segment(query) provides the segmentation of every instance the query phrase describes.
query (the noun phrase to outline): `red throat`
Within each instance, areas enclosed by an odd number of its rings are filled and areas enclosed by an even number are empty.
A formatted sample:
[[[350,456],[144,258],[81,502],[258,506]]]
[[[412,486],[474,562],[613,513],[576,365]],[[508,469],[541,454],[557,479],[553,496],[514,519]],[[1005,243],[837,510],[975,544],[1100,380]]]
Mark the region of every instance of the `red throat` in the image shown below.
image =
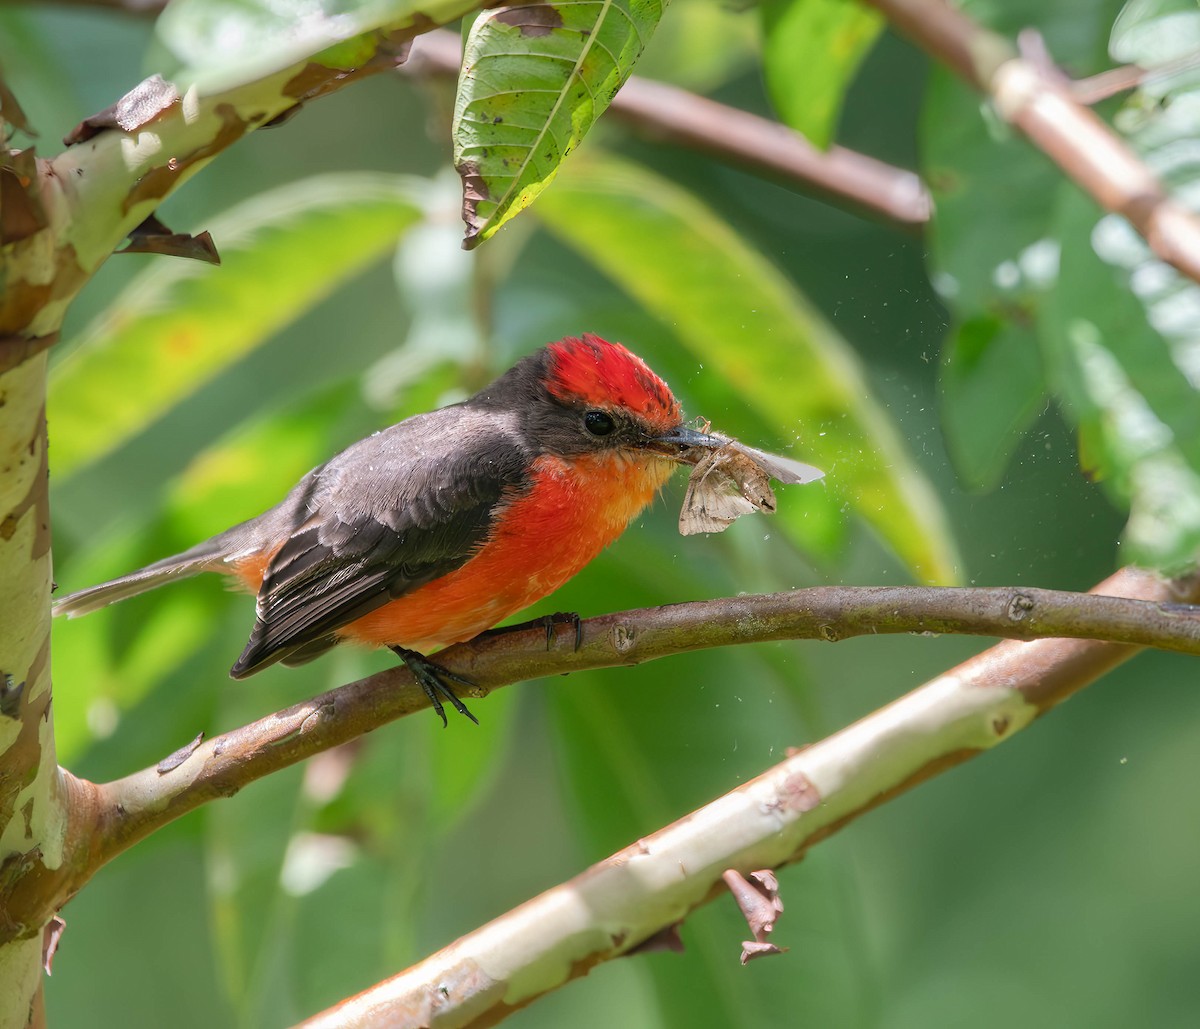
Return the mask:
[[[643,361],[620,344],[608,342],[593,334],[584,334],[582,338],[567,337],[549,346],[551,358],[547,387],[553,395],[603,407],[625,409],[666,430],[678,424],[682,418],[679,406],[669,388]]]

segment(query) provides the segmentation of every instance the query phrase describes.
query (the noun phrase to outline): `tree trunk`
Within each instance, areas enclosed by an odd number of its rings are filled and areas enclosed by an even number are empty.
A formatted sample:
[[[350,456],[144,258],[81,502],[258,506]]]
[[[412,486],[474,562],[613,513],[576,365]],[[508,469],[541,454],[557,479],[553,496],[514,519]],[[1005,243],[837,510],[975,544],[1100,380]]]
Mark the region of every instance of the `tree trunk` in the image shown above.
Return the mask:
[[[50,531],[45,416],[46,357],[43,353],[0,375],[0,920],[10,941],[0,946],[0,1028],[45,1025],[42,994],[42,944],[45,925],[22,923],[9,904],[11,888],[19,881],[61,863],[65,820],[54,747],[51,702],[49,593],[51,585]]]

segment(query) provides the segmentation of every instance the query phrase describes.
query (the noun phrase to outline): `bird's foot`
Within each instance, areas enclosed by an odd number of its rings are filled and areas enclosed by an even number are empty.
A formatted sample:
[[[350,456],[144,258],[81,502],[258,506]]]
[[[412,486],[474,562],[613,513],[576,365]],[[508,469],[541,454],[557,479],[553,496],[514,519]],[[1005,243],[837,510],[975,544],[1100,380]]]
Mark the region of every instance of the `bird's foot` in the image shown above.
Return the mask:
[[[427,695],[437,715],[441,718],[444,728],[449,724],[442,702],[443,697],[462,715],[478,725],[478,721],[454,692],[448,682],[470,689],[475,687],[476,683],[443,667],[416,651],[397,646],[390,646],[391,650],[400,658]]]
[[[546,649],[550,649],[555,637],[557,626],[567,624],[573,626],[574,638],[574,650],[578,651],[582,645],[583,633],[581,620],[579,614],[574,612],[557,612],[516,624],[489,629],[484,635],[499,634],[541,627],[545,629]]]

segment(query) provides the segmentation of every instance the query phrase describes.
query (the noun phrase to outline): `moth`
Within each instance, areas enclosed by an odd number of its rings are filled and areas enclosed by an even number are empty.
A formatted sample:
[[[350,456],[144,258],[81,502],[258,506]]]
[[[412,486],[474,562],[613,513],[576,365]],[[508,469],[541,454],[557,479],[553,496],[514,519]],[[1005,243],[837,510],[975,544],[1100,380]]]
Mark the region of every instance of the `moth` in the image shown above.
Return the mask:
[[[758,511],[772,514],[778,505],[770,483],[771,477],[785,484],[803,484],[821,479],[825,473],[815,467],[786,457],[765,452],[729,439],[721,448],[706,451],[691,471],[679,520],[679,530],[682,535],[721,532],[741,516]]]

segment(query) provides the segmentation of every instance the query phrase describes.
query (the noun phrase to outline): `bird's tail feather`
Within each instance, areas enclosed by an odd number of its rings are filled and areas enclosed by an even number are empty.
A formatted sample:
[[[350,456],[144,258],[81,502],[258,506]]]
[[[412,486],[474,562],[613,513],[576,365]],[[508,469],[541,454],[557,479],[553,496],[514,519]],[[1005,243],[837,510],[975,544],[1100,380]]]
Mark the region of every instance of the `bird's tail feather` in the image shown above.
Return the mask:
[[[113,580],[81,590],[58,599],[53,606],[53,615],[75,617],[86,614],[118,601],[143,593],[173,580],[220,568],[226,556],[219,537],[207,541],[179,554],[164,559]]]

